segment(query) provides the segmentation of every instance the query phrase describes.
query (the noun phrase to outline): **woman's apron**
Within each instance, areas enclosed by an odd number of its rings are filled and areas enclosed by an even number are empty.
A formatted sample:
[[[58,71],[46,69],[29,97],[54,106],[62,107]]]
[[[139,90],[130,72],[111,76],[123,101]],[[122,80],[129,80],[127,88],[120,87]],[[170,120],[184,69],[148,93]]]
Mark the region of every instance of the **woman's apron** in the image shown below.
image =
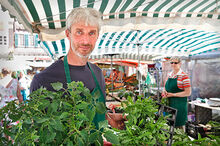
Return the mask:
[[[96,85],[96,86],[91,93],[92,97],[96,97],[94,96],[98,97],[95,99],[98,99],[98,102],[103,102],[105,105],[105,99],[102,91],[95,75],[90,65],[89,64],[88,62],[87,65],[88,65],[91,72]],[[65,56],[64,59],[64,66],[65,72],[67,83],[71,83],[72,80],[71,79],[70,72],[67,59],[67,56]],[[94,118],[93,122],[95,125],[97,129],[99,129],[98,124],[101,121],[105,120],[105,113],[101,114],[97,113],[96,114]]]
[[[175,126],[181,126],[185,125],[185,124],[187,120],[187,97],[170,97],[168,98],[169,104],[169,106],[173,108],[177,109],[177,113],[176,122]],[[174,93],[182,92],[184,90],[179,89],[177,85],[177,81],[178,75],[177,78],[168,78],[168,79],[165,85],[165,88],[167,92]]]

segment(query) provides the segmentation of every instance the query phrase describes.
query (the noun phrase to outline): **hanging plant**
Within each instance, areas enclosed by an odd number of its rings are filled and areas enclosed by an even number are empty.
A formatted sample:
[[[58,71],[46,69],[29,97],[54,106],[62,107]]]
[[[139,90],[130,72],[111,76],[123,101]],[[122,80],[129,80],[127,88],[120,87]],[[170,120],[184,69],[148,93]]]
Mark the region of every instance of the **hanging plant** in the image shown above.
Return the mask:
[[[116,136],[111,131],[107,129],[108,124],[107,120],[99,122],[99,129],[96,128],[93,122],[96,113],[105,113],[106,111],[104,104],[101,102],[97,102],[97,99],[91,95],[89,89],[85,88],[82,82],[73,82],[68,84],[68,88],[64,90],[62,83],[53,83],[52,86],[56,91],[56,92],[49,91],[44,88],[39,89],[30,94],[30,100],[26,104],[22,105],[16,106],[14,102],[10,102],[7,106],[0,110],[0,118],[3,119],[3,125],[0,131],[2,135],[3,133],[10,137],[14,141],[14,145],[77,145],[81,146],[94,144],[97,145],[103,145],[103,136],[110,142],[114,144],[118,144],[118,140]],[[9,141],[8,138],[2,137],[0,143],[0,145],[10,144],[13,141]],[[20,121],[17,125],[10,125],[10,122]],[[12,120],[7,120],[9,118]]]
[[[13,60],[14,58],[14,52],[12,51],[11,50],[8,54],[8,60]]]

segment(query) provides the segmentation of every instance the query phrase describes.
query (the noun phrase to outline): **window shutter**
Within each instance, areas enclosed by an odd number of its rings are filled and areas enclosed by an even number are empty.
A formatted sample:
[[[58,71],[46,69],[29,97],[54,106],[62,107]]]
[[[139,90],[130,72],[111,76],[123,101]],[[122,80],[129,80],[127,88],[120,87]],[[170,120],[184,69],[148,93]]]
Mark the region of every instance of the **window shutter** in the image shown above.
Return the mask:
[[[25,36],[25,47],[28,47],[29,44],[28,39],[29,35],[27,34],[25,34],[24,38]]]
[[[15,48],[19,47],[18,46],[18,34],[16,34],[14,35],[15,39],[14,38],[15,41]]]
[[[37,47],[38,47],[38,35],[36,34],[34,38],[34,46]]]

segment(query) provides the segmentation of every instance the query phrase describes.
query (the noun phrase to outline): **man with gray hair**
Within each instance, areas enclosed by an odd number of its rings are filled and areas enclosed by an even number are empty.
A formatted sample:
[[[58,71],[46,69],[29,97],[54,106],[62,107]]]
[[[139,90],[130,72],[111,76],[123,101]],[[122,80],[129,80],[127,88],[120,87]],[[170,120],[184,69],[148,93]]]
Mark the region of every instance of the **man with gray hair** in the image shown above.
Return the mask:
[[[105,99],[106,95],[105,90],[105,80],[102,71],[99,67],[94,64],[88,62],[89,55],[90,55],[94,48],[99,35],[99,32],[101,24],[101,14],[94,9],[90,8],[74,8],[67,18],[66,25],[66,29],[65,33],[70,43],[70,48],[68,54],[55,62],[40,73],[35,75],[32,81],[30,88],[31,92],[38,89],[42,86],[46,88],[47,90],[54,91],[50,83],[59,82],[63,83],[65,89],[67,87],[67,83],[74,81],[82,81],[84,84],[90,91],[92,95],[99,95],[99,101],[105,103]],[[114,123],[114,127],[119,128],[115,125],[117,125],[118,121],[120,126],[123,120],[122,115],[110,114],[106,117],[110,124]],[[96,117],[95,122],[97,128],[99,121],[105,120],[105,115],[101,114]],[[101,94],[94,94],[94,91],[100,91]]]

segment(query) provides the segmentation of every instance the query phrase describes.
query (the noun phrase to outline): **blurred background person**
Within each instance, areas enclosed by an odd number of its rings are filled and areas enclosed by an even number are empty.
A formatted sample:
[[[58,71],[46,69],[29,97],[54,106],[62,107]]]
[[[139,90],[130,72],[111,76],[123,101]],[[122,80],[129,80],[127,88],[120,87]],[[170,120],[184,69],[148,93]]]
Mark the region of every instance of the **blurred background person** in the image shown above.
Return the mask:
[[[169,106],[174,108],[177,109],[177,115],[176,120],[175,127],[178,128],[185,130],[185,124],[187,120],[187,97],[191,95],[191,89],[190,80],[188,76],[185,72],[182,71],[181,66],[181,59],[178,57],[171,57],[170,62],[172,68],[172,72],[169,73],[165,85],[165,89],[162,94],[163,99],[164,98],[168,98],[169,104]]]
[[[12,78],[11,77],[11,72],[5,68],[3,68],[1,72],[1,76],[2,74],[0,81],[0,85],[3,85],[1,86],[6,87],[8,83],[9,83]]]
[[[28,77],[21,71],[19,72],[18,73],[18,79],[20,86],[21,94],[23,98],[23,102],[24,101],[27,99],[28,91],[29,91],[28,86],[30,86],[31,81],[29,81]]]
[[[12,79],[11,80],[6,87],[2,86],[0,86],[0,90],[2,91],[0,91],[2,99],[1,100],[0,104],[0,108],[4,107],[4,106],[8,104],[6,103],[14,100],[18,100],[18,102],[22,102],[23,100],[23,98],[21,94],[20,87],[16,74],[16,72],[12,72],[11,75]]]

